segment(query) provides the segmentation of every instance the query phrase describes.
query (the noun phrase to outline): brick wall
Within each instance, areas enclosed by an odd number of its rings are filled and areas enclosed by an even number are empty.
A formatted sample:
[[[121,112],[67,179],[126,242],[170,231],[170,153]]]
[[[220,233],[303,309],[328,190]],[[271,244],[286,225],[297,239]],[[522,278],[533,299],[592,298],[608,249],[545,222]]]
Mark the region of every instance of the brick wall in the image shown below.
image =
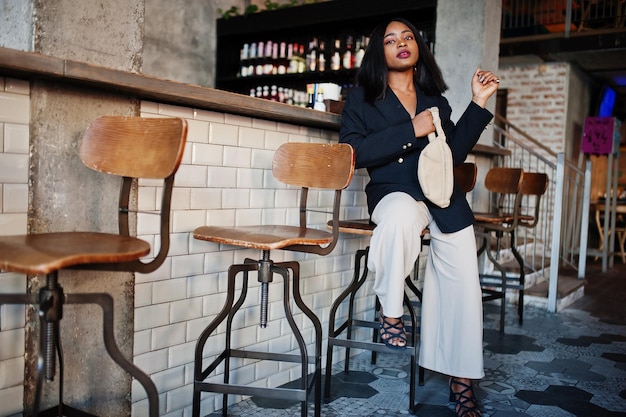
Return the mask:
[[[564,152],[567,120],[567,100],[569,80],[571,68],[568,63],[544,63],[529,65],[499,68],[499,74],[501,79],[500,88],[507,89],[508,93],[506,118],[514,125],[556,152]]]

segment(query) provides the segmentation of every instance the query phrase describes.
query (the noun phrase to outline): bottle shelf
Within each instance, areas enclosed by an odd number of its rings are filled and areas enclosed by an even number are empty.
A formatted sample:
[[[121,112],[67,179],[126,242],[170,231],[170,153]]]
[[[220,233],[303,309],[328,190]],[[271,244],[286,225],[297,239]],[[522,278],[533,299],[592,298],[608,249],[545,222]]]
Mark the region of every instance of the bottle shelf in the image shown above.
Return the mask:
[[[344,68],[333,70],[332,62],[336,40],[340,40],[341,48],[345,49],[347,37],[351,37],[352,55],[357,53],[357,39],[361,45],[375,26],[387,19],[399,16],[409,20],[421,31],[430,44],[434,44],[436,0],[396,0],[391,3],[378,0],[336,0],[261,12],[249,15],[217,20],[216,72],[215,88],[248,95],[251,89],[276,86],[305,93],[307,84],[316,83],[334,83],[343,87],[342,96],[346,95],[357,74],[357,68]],[[316,52],[324,43],[325,71],[286,72],[289,65],[284,63],[280,74],[265,74],[255,66],[260,62],[252,60],[243,65],[250,52],[245,45],[251,48],[251,44],[267,46],[268,41],[273,44],[302,45],[307,49],[309,45],[316,45]],[[274,46],[272,59],[276,60],[276,46]],[[264,49],[263,58],[269,52]],[[309,55],[308,49],[302,55]]]

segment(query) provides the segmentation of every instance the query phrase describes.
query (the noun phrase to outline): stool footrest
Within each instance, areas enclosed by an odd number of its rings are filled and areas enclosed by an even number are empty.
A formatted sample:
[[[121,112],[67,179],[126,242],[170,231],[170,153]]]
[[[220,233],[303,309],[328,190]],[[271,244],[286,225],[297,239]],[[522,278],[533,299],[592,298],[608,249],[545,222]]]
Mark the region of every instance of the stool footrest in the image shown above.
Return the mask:
[[[292,354],[274,353],[270,352],[250,351],[238,349],[231,349],[231,358],[242,358],[249,359],[270,360],[288,362],[301,363],[302,355]],[[307,356],[308,363],[314,365],[317,359],[313,356]]]
[[[245,385],[219,383],[197,382],[196,385],[196,391],[206,391],[223,394],[235,394],[247,396],[261,396],[265,398],[276,399],[294,400],[299,401],[305,401],[311,386],[306,389],[282,388],[256,387]]]
[[[58,405],[43,411],[39,412],[38,417],[55,417],[59,416],[59,411],[62,410],[63,414],[61,415],[68,417],[96,417],[98,416],[78,409],[77,409],[66,404],[61,404],[63,405]]]
[[[343,339],[333,338],[329,338],[328,341],[329,345],[361,349],[372,351],[389,353],[390,351],[388,347],[383,343],[362,341]],[[402,354],[414,356],[416,355],[416,350],[412,346],[408,346],[404,351],[394,351],[395,354]]]

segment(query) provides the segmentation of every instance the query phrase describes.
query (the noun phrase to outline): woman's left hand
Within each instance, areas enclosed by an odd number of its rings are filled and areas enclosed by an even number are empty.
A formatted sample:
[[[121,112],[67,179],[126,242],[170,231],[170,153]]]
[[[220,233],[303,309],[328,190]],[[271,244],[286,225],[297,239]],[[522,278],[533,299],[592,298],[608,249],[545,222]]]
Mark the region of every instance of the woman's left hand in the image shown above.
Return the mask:
[[[483,71],[479,67],[472,78],[471,86],[472,90],[472,101],[484,108],[487,101],[498,88],[500,79],[490,71]]]

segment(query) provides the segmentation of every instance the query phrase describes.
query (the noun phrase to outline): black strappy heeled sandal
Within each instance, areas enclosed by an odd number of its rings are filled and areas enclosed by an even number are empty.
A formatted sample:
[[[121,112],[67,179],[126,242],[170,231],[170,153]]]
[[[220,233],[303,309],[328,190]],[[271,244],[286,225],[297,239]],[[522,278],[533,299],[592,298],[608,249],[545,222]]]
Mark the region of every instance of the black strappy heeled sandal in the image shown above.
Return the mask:
[[[402,319],[395,323],[389,322],[387,317],[380,313],[380,330],[379,332],[382,340],[387,347],[394,350],[404,350],[407,345],[407,338]],[[391,341],[396,341],[396,344],[392,344]]]
[[[458,417],[464,417],[473,412],[476,416],[483,416],[478,406],[471,384],[467,384],[456,378],[452,377],[450,380],[450,402],[456,402],[455,411]],[[458,392],[454,392],[453,387],[454,386],[463,388]]]

